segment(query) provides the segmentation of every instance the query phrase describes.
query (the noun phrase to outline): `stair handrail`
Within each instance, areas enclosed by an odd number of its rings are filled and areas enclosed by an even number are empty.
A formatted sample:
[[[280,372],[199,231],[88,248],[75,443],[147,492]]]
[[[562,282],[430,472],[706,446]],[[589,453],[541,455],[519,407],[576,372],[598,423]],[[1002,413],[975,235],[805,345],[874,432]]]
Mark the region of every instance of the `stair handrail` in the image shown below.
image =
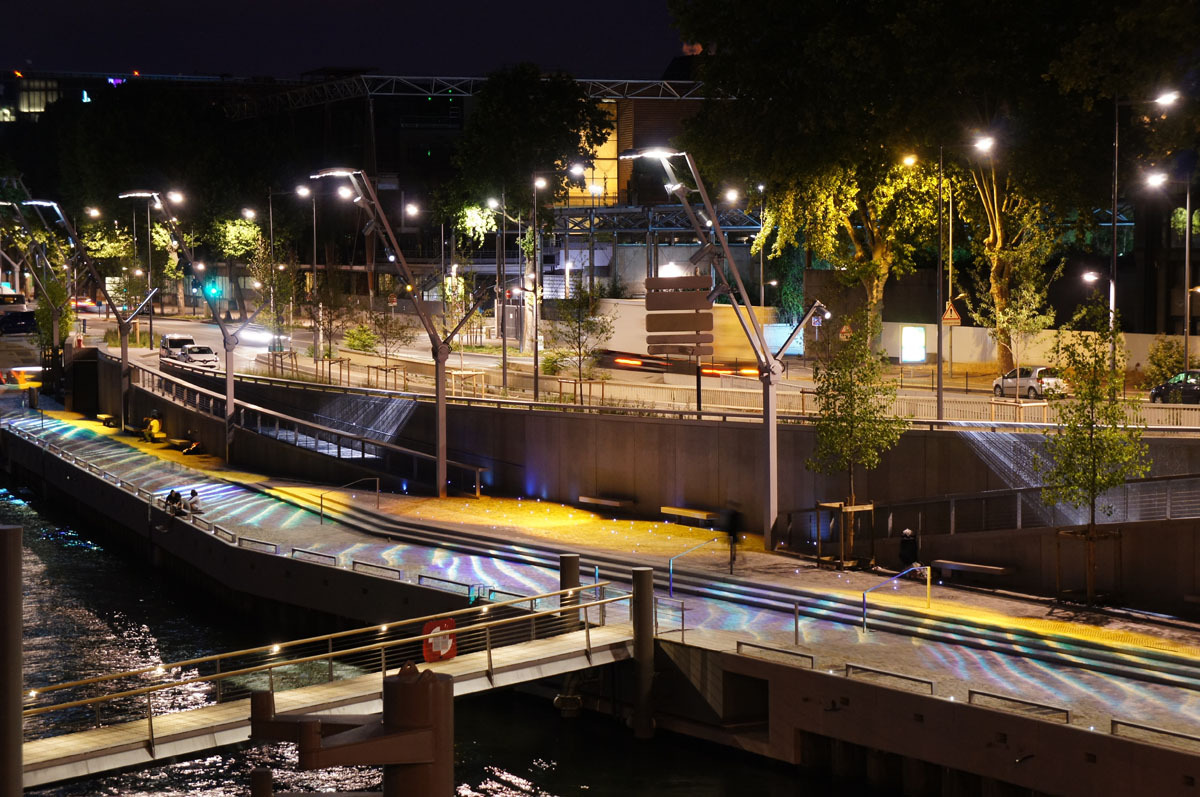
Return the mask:
[[[931,607],[932,566],[925,565],[911,567],[862,592],[862,628],[864,632],[869,631],[867,620],[867,594],[892,582],[910,573],[924,571],[926,586],[926,609]]]
[[[326,494],[347,488],[363,482],[367,482],[374,481],[376,498],[375,507],[377,511],[380,507],[380,477],[364,477],[343,485],[326,490],[319,494],[319,515],[320,519],[319,524],[323,526],[324,516],[324,498]]]

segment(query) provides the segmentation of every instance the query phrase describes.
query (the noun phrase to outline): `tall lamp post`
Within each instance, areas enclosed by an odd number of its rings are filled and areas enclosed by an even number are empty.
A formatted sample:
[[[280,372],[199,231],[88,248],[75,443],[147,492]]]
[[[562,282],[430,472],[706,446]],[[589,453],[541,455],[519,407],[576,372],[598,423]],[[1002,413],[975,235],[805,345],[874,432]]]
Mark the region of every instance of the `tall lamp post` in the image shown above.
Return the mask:
[[[1150,104],[1142,101],[1121,101],[1115,93],[1113,99],[1113,159],[1112,182],[1112,201],[1110,221],[1111,247],[1111,256],[1109,282],[1109,295],[1110,325],[1115,323],[1115,306],[1118,252],[1117,227],[1118,217],[1118,194],[1119,190],[1118,179],[1119,155],[1119,110],[1122,105],[1128,106]],[[1179,92],[1171,90],[1164,92],[1150,102],[1161,107],[1169,107],[1179,99]],[[1112,341],[1110,367],[1116,369],[1115,334]]]
[[[1153,173],[1147,176],[1147,185],[1156,188],[1161,187],[1169,182],[1182,182],[1185,187],[1185,244],[1184,251],[1185,255],[1184,264],[1184,343],[1183,370],[1190,370],[1190,335],[1191,317],[1190,308],[1192,292],[1190,258],[1192,231],[1192,216],[1190,198],[1191,173],[1187,175],[1186,179],[1175,181],[1170,180],[1165,173]]]
[[[526,290],[532,290],[532,304],[533,326],[532,334],[533,368],[534,402],[539,401],[539,344],[538,340],[539,324],[539,307],[541,299],[541,229],[539,221],[538,190],[547,187],[547,181],[542,177],[536,177],[533,182],[532,231],[534,235],[534,264],[533,285]]]
[[[732,309],[756,358],[763,392],[764,464],[766,472],[763,481],[763,526],[764,540],[768,549],[774,547],[774,530],[778,514],[779,479],[778,475],[777,384],[783,372],[782,355],[818,312],[827,320],[831,315],[820,301],[814,301],[799,323],[777,351],[772,352],[737,269],[719,219],[693,159],[688,152],[648,148],[621,152],[620,159],[652,158],[659,161],[667,176],[666,191],[678,198],[698,240],[702,242],[701,249],[691,258],[695,266],[705,262],[712,267],[714,259],[722,257],[731,266],[732,286],[728,282],[723,269],[713,268],[718,284],[715,291],[729,296]],[[690,189],[676,176],[670,162],[676,158],[683,158],[696,188]],[[716,243],[709,243],[709,229],[700,219],[690,200],[691,189],[698,193],[705,213],[711,222],[711,233]]]

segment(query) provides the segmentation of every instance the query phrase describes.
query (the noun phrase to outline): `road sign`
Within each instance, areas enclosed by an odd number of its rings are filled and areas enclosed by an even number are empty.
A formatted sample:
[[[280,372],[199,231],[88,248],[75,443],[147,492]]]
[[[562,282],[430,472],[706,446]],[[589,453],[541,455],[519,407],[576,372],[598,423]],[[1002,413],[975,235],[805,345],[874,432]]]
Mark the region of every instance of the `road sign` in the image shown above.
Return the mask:
[[[390,294],[388,297],[388,305],[394,308],[397,304],[397,298],[395,294]]]
[[[710,297],[711,277],[691,276],[650,278],[646,280],[645,319],[647,353],[652,354],[674,354],[688,356],[710,356],[713,352],[713,331],[712,301]]]
[[[839,334],[839,338],[843,341],[849,341],[852,335],[852,328],[847,324],[840,329]]]
[[[954,303],[947,301],[946,309],[942,317],[942,324],[945,326],[956,326],[961,325],[961,318],[953,304]]]

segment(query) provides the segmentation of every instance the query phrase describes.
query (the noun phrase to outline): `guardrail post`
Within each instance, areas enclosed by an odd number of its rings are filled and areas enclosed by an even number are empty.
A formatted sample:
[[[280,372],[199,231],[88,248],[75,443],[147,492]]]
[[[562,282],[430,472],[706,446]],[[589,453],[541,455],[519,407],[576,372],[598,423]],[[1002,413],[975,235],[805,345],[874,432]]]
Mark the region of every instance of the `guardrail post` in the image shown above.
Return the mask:
[[[152,692],[146,692],[147,704],[148,736],[148,745],[151,756],[155,756],[155,741],[153,723]]]
[[[655,602],[653,591],[653,568],[637,567],[632,569],[633,590],[631,604],[631,614],[634,638],[635,684],[633,714],[633,726],[635,738],[648,739],[653,737],[652,692],[654,669],[654,638],[653,634]]]
[[[3,576],[2,598],[0,602],[0,636],[3,687],[0,691],[2,711],[0,722],[0,794],[21,795],[23,786],[22,761],[23,727],[22,716],[22,529],[18,526],[0,527],[0,572]]]
[[[490,635],[491,627],[485,627],[485,645],[487,657],[487,667],[486,674],[490,684],[494,685],[493,674],[492,648]]]
[[[800,640],[799,617],[800,617],[799,608],[799,601],[794,602],[794,644],[798,647]]]

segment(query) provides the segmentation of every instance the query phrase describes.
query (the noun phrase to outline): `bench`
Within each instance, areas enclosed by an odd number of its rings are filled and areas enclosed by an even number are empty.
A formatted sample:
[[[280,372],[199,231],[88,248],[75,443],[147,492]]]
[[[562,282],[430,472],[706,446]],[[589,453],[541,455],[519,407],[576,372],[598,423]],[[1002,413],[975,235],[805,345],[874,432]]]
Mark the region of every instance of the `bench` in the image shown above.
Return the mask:
[[[721,515],[717,512],[684,507],[664,506],[660,506],[660,512],[665,515],[704,521],[717,521]]]
[[[139,438],[143,438],[144,437],[142,428],[131,426],[125,426],[125,432],[134,435]],[[153,433],[151,442],[167,442],[167,433],[160,431],[159,432]]]
[[[598,506],[615,509],[625,509],[632,508],[635,502],[631,499],[621,498],[613,498],[594,496],[587,496],[581,495],[577,497],[577,502],[581,504]]]
[[[104,427],[116,427],[116,420],[113,415],[101,413],[96,415],[96,419],[101,422]]]
[[[1000,566],[944,560],[935,560],[931,562],[931,566],[942,571],[943,576],[949,571],[957,571],[976,574],[1001,576],[1010,575],[1016,572],[1016,568],[1009,566]]]
[[[186,449],[192,445],[192,441],[188,439],[169,439],[167,440],[169,448],[181,451]]]

